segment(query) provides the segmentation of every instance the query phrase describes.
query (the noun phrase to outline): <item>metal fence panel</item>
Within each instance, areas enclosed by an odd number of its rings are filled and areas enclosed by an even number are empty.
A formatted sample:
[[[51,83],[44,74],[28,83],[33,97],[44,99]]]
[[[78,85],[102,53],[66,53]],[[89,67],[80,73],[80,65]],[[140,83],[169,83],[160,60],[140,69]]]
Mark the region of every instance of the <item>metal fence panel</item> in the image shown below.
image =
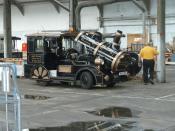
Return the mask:
[[[5,63],[0,63],[0,73],[1,77],[0,78],[1,82],[0,91],[0,131],[21,131],[21,103],[20,94],[17,86],[16,77],[16,69],[15,64]]]

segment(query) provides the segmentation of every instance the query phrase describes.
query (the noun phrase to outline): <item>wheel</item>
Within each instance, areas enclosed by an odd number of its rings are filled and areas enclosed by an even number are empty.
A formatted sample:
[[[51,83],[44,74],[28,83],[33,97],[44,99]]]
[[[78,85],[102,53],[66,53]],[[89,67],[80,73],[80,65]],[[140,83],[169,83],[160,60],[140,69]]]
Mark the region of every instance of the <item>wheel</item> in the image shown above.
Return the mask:
[[[33,70],[31,76],[32,79],[36,79],[36,82],[41,85],[44,86],[45,86],[49,85],[50,81],[48,70],[44,67],[42,66],[40,66],[34,69]]]
[[[31,76],[31,78],[36,79],[43,79],[48,80],[49,79],[49,75],[48,71],[45,67],[41,66],[38,67],[34,69],[33,70]]]
[[[112,83],[107,83],[107,87],[115,87],[113,86],[117,83],[113,82],[110,82]]]
[[[127,68],[128,73],[129,72],[131,76],[133,76],[140,72],[140,71],[142,67],[142,63],[139,59],[139,58],[138,54],[131,52],[129,54],[131,57],[131,62],[129,66]]]
[[[107,83],[105,83],[107,87],[113,87],[116,83],[116,81],[114,81],[114,78],[112,74],[109,74],[109,80],[105,82]]]
[[[50,83],[50,81],[42,81],[36,80],[36,83],[42,86],[48,86]]]
[[[94,83],[93,77],[91,73],[89,72],[83,72],[80,77],[80,84],[82,88],[87,89],[91,89],[93,87]]]

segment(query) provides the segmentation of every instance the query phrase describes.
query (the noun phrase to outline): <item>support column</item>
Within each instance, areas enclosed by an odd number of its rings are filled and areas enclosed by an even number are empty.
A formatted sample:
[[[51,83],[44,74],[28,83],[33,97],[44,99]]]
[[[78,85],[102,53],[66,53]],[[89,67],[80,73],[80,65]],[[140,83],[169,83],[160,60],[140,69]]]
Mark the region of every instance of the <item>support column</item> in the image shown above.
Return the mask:
[[[98,5],[97,8],[98,6],[99,14],[99,32],[104,33],[104,19],[103,21],[104,12],[103,5]]]
[[[12,44],[11,29],[11,0],[3,0],[4,3],[3,8],[3,21],[4,37],[4,58],[8,58],[12,57]]]
[[[140,4],[137,0],[132,0],[132,1],[142,12],[142,18],[143,24],[142,37],[143,44],[146,44],[146,18],[147,10],[145,9],[146,8],[141,5]]]
[[[165,74],[166,76],[165,69],[165,0],[157,0],[157,32],[158,50],[160,54],[158,55],[157,68],[157,78],[158,82],[164,83],[165,81],[166,83],[166,79]]]
[[[70,6],[69,19],[69,31],[76,31],[76,23],[75,10],[77,6],[78,2],[77,0],[70,0]]]
[[[143,25],[142,28],[143,28],[142,33],[143,44],[146,44],[147,43],[146,38],[146,13],[144,12],[143,11],[142,16]]]
[[[151,23],[150,14],[148,13],[147,27],[148,33],[147,38],[148,36],[147,41],[148,42],[152,42],[151,31]]]

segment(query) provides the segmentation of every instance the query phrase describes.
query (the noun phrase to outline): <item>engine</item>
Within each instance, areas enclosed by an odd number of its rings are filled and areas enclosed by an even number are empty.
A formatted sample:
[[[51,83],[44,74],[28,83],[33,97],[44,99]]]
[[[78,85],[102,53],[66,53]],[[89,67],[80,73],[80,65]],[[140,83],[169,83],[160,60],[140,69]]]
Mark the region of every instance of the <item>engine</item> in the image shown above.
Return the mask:
[[[102,36],[101,38],[100,34],[87,32],[80,32],[75,39],[75,41],[79,43],[85,47],[88,53],[93,64],[97,65],[99,68],[100,66],[100,70],[106,74],[109,73],[109,72],[113,74],[118,73],[122,71],[126,71],[131,75],[136,75],[140,70],[141,69],[141,65],[139,60],[139,56],[135,53],[126,51],[123,51],[119,48],[115,49],[111,46],[115,45],[119,45],[120,43],[111,43],[103,41],[102,40]],[[124,35],[121,32],[115,36],[115,39],[119,42],[121,37]]]

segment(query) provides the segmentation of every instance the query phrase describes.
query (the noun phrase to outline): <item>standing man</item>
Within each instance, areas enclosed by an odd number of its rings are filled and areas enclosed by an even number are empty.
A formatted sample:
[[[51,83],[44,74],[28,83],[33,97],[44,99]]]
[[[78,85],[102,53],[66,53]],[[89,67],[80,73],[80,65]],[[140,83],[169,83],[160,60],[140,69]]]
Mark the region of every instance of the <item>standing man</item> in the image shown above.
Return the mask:
[[[142,48],[140,52],[140,56],[143,61],[143,75],[144,83],[146,86],[149,81],[151,84],[154,84],[153,80],[154,68],[155,60],[154,62],[155,56],[159,54],[157,50],[155,48],[151,47],[150,43],[149,43],[147,44],[146,44],[144,48]]]

